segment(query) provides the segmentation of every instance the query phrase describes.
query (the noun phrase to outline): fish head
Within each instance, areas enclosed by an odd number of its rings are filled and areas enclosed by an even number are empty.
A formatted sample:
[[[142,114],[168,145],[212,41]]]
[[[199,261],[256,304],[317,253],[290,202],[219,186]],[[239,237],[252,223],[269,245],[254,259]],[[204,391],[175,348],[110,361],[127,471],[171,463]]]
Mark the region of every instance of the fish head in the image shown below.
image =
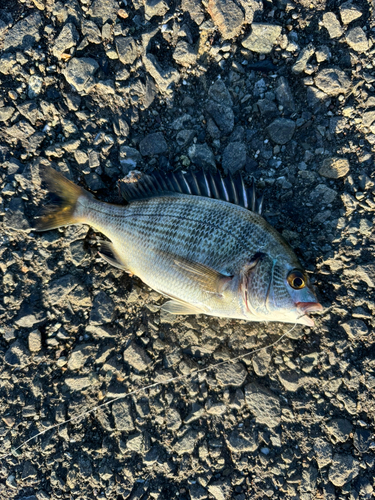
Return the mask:
[[[314,327],[314,322],[308,314],[312,312],[323,311],[322,305],[318,301],[308,277],[295,256],[291,259],[283,257],[275,257],[265,254],[259,254],[255,263],[253,262],[243,270],[241,282],[241,292],[245,305],[246,314],[250,320],[256,317],[258,321],[272,321],[301,324]]]

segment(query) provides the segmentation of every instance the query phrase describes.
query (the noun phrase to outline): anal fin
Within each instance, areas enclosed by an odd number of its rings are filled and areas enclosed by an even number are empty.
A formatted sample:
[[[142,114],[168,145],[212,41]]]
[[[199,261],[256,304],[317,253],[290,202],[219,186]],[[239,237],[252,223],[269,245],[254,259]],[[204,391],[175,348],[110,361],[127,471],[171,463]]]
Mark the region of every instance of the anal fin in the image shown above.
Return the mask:
[[[103,259],[111,265],[115,267],[123,270],[131,274],[132,274],[129,269],[120,257],[116,251],[112,243],[104,240],[100,240],[99,243],[100,247],[99,254]]]
[[[161,306],[161,309],[170,314],[179,315],[192,315],[201,314],[205,312],[197,306],[192,305],[185,302],[180,301],[176,300],[169,300]]]

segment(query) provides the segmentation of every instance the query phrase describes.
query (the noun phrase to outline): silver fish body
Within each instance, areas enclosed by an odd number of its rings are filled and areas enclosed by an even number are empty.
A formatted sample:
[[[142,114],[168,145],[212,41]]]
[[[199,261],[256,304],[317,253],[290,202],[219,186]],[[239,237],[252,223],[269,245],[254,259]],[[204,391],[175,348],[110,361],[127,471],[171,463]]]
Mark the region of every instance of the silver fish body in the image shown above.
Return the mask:
[[[69,218],[65,223],[83,223],[91,226],[111,240],[111,244],[104,241],[102,255],[111,263],[139,277],[148,285],[171,299],[163,308],[173,314],[200,314],[257,321],[279,321],[314,325],[313,321],[304,313],[321,308],[294,253],[286,242],[265,220],[261,215],[229,202],[211,198],[171,192],[132,201],[127,206],[107,204],[95,199],[85,191],[79,190]],[[305,284],[297,290],[288,284],[288,276],[297,270]],[[63,179],[72,186],[78,187],[58,175],[50,174],[47,178],[52,189]],[[39,229],[47,229],[54,226],[43,224],[43,217]]]

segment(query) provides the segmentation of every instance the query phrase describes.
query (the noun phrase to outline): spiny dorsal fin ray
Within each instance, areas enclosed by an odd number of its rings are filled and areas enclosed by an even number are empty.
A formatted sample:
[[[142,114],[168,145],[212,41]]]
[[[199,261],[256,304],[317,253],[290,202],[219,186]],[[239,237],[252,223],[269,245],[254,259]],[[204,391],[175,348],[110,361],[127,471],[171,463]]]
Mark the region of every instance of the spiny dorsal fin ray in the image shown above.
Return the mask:
[[[254,179],[249,189],[245,186],[243,178],[240,175],[234,178],[230,175],[226,178],[222,178],[219,173],[213,174],[202,171],[198,172],[174,172],[163,175],[157,172],[150,174],[144,174],[138,171],[131,171],[126,177],[118,181],[118,186],[120,193],[125,200],[129,202],[136,200],[160,196],[166,194],[179,193],[206,197],[223,200],[246,208],[260,214],[262,213],[263,201],[263,196],[257,200]]]

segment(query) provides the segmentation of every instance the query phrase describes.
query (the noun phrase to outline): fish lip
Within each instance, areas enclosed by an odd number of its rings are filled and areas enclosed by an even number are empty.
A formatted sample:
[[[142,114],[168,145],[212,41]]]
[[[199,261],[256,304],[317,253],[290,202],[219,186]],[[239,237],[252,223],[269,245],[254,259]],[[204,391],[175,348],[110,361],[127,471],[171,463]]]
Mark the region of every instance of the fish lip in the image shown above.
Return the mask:
[[[312,318],[309,317],[308,314],[309,313],[321,311],[323,310],[323,306],[320,303],[316,302],[298,302],[295,304],[297,308],[301,313],[303,317],[304,323],[308,326],[314,326],[315,324]]]

